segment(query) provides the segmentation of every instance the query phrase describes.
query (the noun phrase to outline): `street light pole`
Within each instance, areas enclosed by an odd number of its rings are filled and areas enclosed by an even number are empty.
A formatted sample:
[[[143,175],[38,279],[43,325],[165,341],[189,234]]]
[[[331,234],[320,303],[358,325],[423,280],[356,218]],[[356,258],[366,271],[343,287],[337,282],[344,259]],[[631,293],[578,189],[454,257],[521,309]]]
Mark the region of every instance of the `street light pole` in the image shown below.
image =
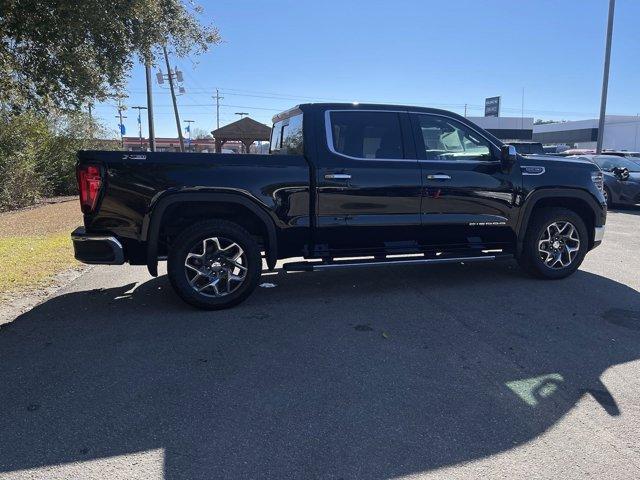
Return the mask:
[[[605,58],[604,65],[601,100],[598,134],[596,150],[596,154],[601,154],[603,145],[605,124],[606,108],[609,75],[610,61],[613,26],[615,4],[615,0],[609,0],[608,20],[606,38]]]
[[[151,77],[151,66],[148,61],[145,66],[146,83],[148,124],[149,138],[149,148],[151,152],[155,152],[155,134],[153,114],[152,82]]]

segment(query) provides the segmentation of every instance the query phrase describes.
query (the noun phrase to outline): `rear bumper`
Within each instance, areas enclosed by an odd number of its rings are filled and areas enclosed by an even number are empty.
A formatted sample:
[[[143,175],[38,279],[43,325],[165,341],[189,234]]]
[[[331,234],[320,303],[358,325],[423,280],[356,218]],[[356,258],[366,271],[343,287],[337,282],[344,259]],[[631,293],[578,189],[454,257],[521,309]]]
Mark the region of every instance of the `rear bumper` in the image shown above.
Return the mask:
[[[116,237],[107,235],[97,235],[87,234],[85,227],[79,227],[71,233],[74,249],[74,255],[76,259],[83,263],[90,264],[97,264],[120,265],[124,263],[124,252],[122,244]]]

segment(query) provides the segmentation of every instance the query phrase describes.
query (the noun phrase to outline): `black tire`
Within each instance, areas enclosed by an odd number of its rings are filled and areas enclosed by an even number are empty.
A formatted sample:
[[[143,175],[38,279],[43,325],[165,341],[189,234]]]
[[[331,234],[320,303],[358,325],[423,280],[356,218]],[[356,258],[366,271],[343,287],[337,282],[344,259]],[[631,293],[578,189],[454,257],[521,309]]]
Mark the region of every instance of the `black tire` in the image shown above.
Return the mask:
[[[228,221],[220,220],[198,222],[182,232],[171,246],[167,265],[169,280],[176,293],[186,302],[200,309],[215,310],[229,308],[242,302],[251,294],[256,287],[260,278],[262,269],[262,262],[260,249],[257,243],[248,232],[238,225]],[[238,245],[243,251],[246,270],[243,280],[238,284],[232,284],[234,289],[229,293],[224,293],[220,297],[210,286],[204,291],[209,293],[198,292],[191,284],[187,275],[192,273],[185,266],[185,262],[190,251],[197,248],[207,238],[214,238],[225,239]],[[201,282],[205,284],[212,278],[201,276]]]
[[[607,208],[609,209],[613,207],[613,203],[611,193],[608,187],[605,186],[603,192],[606,200]]]
[[[573,274],[580,266],[588,250],[589,236],[584,222],[578,214],[571,210],[564,208],[551,208],[536,212],[531,221],[525,236],[522,253],[518,260],[521,267],[530,274],[538,278],[551,279],[561,279]],[[579,247],[574,257],[564,257],[568,264],[564,266],[549,267],[544,261],[542,257],[544,253],[539,251],[539,242],[547,233],[547,227],[557,222],[568,222],[574,226],[579,240]],[[542,246],[547,249],[547,244]],[[548,248],[553,247],[549,243]]]

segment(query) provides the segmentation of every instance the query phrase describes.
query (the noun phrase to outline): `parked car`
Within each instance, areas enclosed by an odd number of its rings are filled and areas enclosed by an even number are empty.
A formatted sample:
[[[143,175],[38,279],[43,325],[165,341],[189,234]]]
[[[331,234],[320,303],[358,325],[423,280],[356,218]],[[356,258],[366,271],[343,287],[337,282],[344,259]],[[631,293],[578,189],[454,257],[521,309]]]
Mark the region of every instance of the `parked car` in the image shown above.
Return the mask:
[[[245,300],[258,284],[264,262],[273,270],[278,259],[303,256],[305,260],[284,263],[283,270],[309,271],[352,267],[486,261],[515,258],[525,270],[536,276],[555,280],[575,273],[588,251],[601,243],[605,230],[606,208],[600,168],[586,160],[567,161],[547,156],[523,156],[465,118],[447,111],[407,106],[336,104],[303,104],[274,117],[270,155],[80,151],[77,168],[84,225],[72,233],[76,259],[89,264],[146,264],[151,275],[158,275],[158,262],[166,258],[169,281],[179,296],[188,303],[204,309],[226,308]]]
[[[542,154],[546,153],[542,143],[538,142],[508,142],[507,144],[515,147],[518,154],[523,155]]]
[[[613,155],[628,158],[636,162],[640,160],[640,152],[635,152],[623,150],[618,151],[614,150],[605,150],[601,152],[604,155]]]
[[[593,155],[596,153],[595,150],[591,149],[568,149],[560,153],[561,156],[567,156],[586,155]]]
[[[589,160],[596,164],[604,173],[604,194],[609,207],[617,205],[635,205],[640,204],[640,165],[631,159],[613,155],[584,155],[586,156],[570,157]]]
[[[561,154],[565,151],[569,149],[569,147],[565,144],[556,144],[554,145],[543,145],[544,153],[547,154],[551,154],[556,155]]]

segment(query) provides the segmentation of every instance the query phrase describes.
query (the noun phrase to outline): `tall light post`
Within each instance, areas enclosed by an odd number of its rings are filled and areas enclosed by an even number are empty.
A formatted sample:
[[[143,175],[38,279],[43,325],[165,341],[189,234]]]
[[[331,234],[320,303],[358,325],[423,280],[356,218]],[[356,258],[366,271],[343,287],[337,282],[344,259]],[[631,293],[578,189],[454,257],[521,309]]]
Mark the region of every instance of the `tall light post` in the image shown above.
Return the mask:
[[[155,152],[155,134],[153,114],[153,100],[152,91],[151,70],[151,66],[149,61],[147,61],[145,67],[146,84],[147,102],[148,125],[149,137],[149,148],[151,152]]]
[[[601,100],[598,134],[596,150],[596,154],[601,154],[603,145],[604,133],[605,125],[606,107],[608,88],[610,61],[613,26],[615,4],[615,0],[609,0],[608,22],[607,26],[604,69],[603,76]]]

